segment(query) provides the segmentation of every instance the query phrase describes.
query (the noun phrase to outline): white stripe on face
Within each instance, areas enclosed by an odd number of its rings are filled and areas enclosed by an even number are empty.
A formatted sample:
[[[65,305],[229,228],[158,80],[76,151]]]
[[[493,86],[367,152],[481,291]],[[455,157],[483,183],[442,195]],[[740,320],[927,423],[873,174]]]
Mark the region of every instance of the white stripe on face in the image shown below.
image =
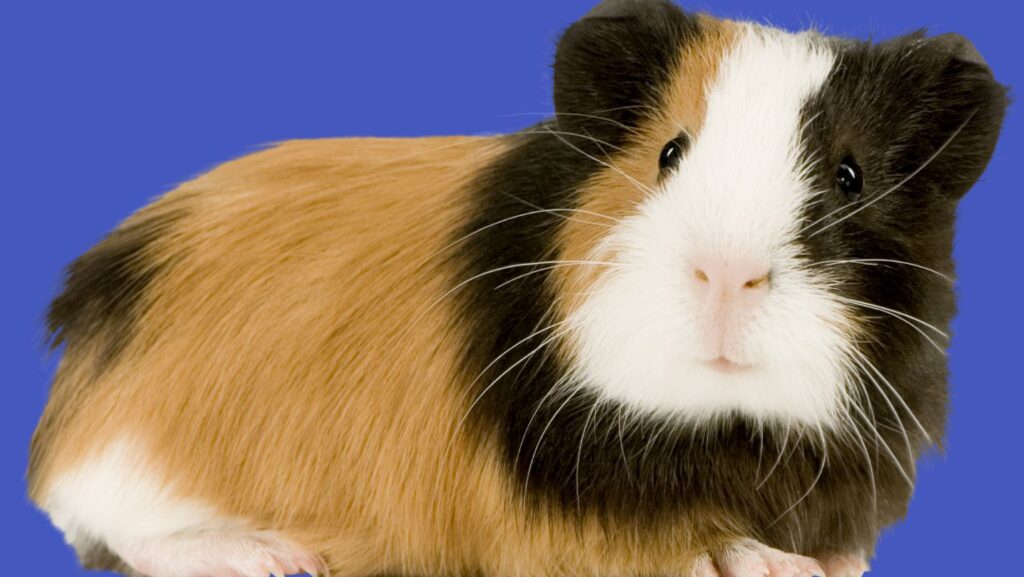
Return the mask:
[[[800,139],[802,105],[824,84],[836,58],[815,34],[790,34],[745,24],[735,44],[723,58],[716,79],[707,87],[707,111],[702,128],[675,173],[668,176],[658,192],[645,200],[636,214],[617,225],[594,259],[615,259],[622,267],[608,273],[572,317],[576,324],[577,361],[583,385],[634,407],[699,421],[737,410],[756,418],[833,425],[845,395],[849,338],[842,307],[828,292],[827,279],[813,273],[800,261],[796,244],[801,208],[814,198]],[[757,298],[750,298],[753,287],[764,292]]]

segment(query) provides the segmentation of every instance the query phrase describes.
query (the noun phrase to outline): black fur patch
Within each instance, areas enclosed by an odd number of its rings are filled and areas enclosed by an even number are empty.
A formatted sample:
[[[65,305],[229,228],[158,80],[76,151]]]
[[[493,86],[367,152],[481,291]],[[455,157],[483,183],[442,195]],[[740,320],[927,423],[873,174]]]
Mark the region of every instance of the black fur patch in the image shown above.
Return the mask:
[[[821,92],[804,106],[806,156],[817,163],[817,184],[830,193],[804,213],[809,225],[800,236],[810,258],[816,262],[856,259],[912,262],[953,277],[952,248],[956,203],[982,173],[994,148],[1007,102],[1006,89],[997,83],[968,43],[953,42],[949,35],[929,39],[917,33],[880,44],[849,42],[836,43],[842,57]],[[864,316],[874,317],[872,342],[863,344],[864,352],[894,384],[937,440],[941,436],[946,412],[946,360],[907,323],[876,311],[863,310]],[[850,264],[837,270],[843,275],[842,296],[905,312],[945,330],[955,311],[954,292],[944,279],[922,268],[879,262],[865,270],[863,265]],[[852,156],[863,169],[865,187],[860,199],[852,203],[835,188],[835,171],[844,156]],[[944,338],[931,333],[937,344],[945,346]]]
[[[476,181],[477,210],[458,237],[483,229],[458,247],[456,283],[480,275],[457,294],[472,336],[466,364],[480,400],[472,415],[481,435],[492,435],[496,424],[509,468],[530,505],[571,515],[593,513],[617,525],[657,531],[660,521],[698,510],[723,511],[750,527],[751,537],[783,549],[810,554],[873,549],[879,529],[904,515],[912,490],[900,469],[912,477],[914,460],[928,444],[901,404],[869,386],[857,421],[861,438],[827,435],[825,451],[816,431],[761,430],[745,417],[731,416],[717,425],[693,429],[655,420],[623,420],[617,404],[598,404],[587,391],[553,398],[547,395],[570,370],[537,348],[551,332],[529,336],[552,322],[547,273],[511,280],[532,268],[517,265],[554,259],[554,238],[567,214],[543,212],[482,228],[537,208],[574,208],[575,191],[601,167],[556,137],[529,133],[512,137],[515,146]],[[802,244],[815,262],[852,258],[908,260],[949,273],[954,202],[980,174],[992,150],[1005,104],[1005,93],[982,65],[950,55],[949,41],[941,51],[913,38],[880,45],[837,43],[845,57],[821,94],[806,104],[808,155],[822,158],[821,186],[834,187],[832,159],[852,153],[866,172],[864,202],[918,168],[971,114],[971,120],[943,155],[891,198],[820,234],[805,231]],[[617,2],[615,9],[572,26],[560,45],[555,71],[556,111],[608,115],[608,111],[633,111],[656,105],[680,45],[699,36],[698,23],[664,2]],[[876,318],[871,342],[861,344],[864,354],[896,387],[934,441],[941,438],[946,413],[946,359],[903,322],[865,311]],[[872,267],[869,274],[849,264],[841,295],[899,309],[945,328],[954,311],[952,288],[930,273],[896,265]],[[560,115],[557,128],[620,144],[639,118],[626,112],[607,121]],[[807,210],[810,223],[844,202],[837,191],[837,200]],[[601,155],[585,138],[564,137],[578,149]],[[878,422],[878,436],[868,425]]]
[[[809,258],[815,263],[856,260],[874,261],[831,266],[831,272],[843,280],[834,291],[853,302],[852,308],[869,323],[869,337],[858,346],[866,359],[859,378],[864,384],[863,416],[854,415],[863,437],[870,440],[876,428],[882,435],[867,447],[882,454],[874,465],[876,472],[889,472],[878,479],[877,493],[892,505],[874,520],[862,514],[851,495],[832,496],[849,502],[845,509],[846,522],[877,530],[899,518],[910,496],[881,443],[888,445],[902,460],[908,473],[922,450],[942,440],[948,408],[947,362],[938,349],[949,345],[944,337],[914,321],[870,308],[875,304],[919,319],[947,333],[956,308],[952,284],[934,272],[954,278],[952,252],[956,203],[981,175],[993,151],[1008,101],[1006,88],[998,84],[968,41],[951,35],[928,38],[921,32],[879,44],[833,41],[841,57],[823,89],[804,106],[806,160],[817,162],[817,185],[826,191],[823,201],[805,209],[806,227],[799,236]],[[835,171],[845,156],[852,156],[864,172],[865,189],[860,198],[852,202],[836,188]],[[919,264],[933,271],[896,262]]]
[[[699,34],[697,19],[685,14],[674,4],[660,0],[615,0],[604,2],[585,17],[566,30],[558,45],[554,68],[554,104],[559,115],[557,121],[560,130],[590,136],[618,146],[624,143],[626,135],[623,126],[634,127],[644,118],[650,116],[650,108],[659,105],[661,92],[677,69],[681,48],[696,39]]]
[[[146,253],[154,242],[185,213],[180,209],[157,215],[139,214],[74,261],[66,271],[63,290],[50,305],[47,321],[53,348],[66,342],[68,354],[73,354],[77,349],[98,346],[98,353],[78,362],[91,362],[95,376],[99,375],[115,361],[118,355],[133,337],[135,320],[142,311],[145,294],[152,281],[168,265],[155,263]],[[63,381],[58,377],[54,382],[49,409],[45,412],[32,437],[27,477],[31,488],[39,479],[40,468],[46,459],[57,431],[81,405],[81,400],[91,391],[90,383]],[[64,402],[52,403],[56,397],[63,397]]]
[[[178,211],[158,216],[137,218],[116,229],[103,240],[73,262],[66,271],[62,292],[52,301],[47,314],[47,323],[53,347],[66,343],[70,346],[95,339],[103,339],[103,352],[96,360],[98,371],[111,363],[130,340],[133,334],[133,324],[139,313],[147,288],[163,267],[147,257],[147,251],[154,241],[158,238],[183,215]]]
[[[95,571],[110,571],[131,577],[145,577],[144,575],[134,570],[121,559],[118,555],[114,553],[105,545],[101,543],[90,543],[83,546],[76,546],[76,551],[78,555],[79,561],[83,568]]]

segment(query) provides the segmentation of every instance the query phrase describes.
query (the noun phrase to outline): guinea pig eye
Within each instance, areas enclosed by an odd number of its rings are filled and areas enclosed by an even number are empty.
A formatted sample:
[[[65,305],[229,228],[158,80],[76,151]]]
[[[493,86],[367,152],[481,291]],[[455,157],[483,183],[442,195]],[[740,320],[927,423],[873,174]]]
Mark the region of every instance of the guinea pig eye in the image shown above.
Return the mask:
[[[690,140],[686,134],[681,134],[668,142],[663,148],[660,154],[659,161],[659,171],[662,174],[676,167],[680,161],[682,156],[689,146]]]
[[[861,169],[851,156],[846,156],[841,162],[836,174],[836,182],[840,190],[852,200],[856,200],[860,196],[863,189],[863,177]]]

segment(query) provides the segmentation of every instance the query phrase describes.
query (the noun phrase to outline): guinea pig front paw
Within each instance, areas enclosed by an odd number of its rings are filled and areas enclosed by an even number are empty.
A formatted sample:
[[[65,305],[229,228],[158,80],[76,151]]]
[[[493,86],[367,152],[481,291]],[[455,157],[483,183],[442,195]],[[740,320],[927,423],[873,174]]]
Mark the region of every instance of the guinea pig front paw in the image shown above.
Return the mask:
[[[827,577],[861,577],[871,568],[868,562],[862,555],[850,554],[838,554],[829,556],[822,557],[823,564]]]
[[[772,548],[750,539],[744,539],[733,543],[715,552],[706,559],[699,561],[694,573],[695,577],[824,577],[826,572],[820,563],[815,559],[785,552]],[[830,572],[827,577],[832,577]]]

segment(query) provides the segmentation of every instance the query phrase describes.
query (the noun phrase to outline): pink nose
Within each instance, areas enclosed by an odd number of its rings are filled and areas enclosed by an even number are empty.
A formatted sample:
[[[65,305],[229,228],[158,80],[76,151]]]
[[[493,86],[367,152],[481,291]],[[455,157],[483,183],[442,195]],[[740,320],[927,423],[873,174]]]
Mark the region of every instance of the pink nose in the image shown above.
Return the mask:
[[[770,262],[758,260],[733,260],[726,261],[714,260],[703,260],[694,263],[693,278],[697,297],[709,304],[713,302],[729,302],[738,305],[753,306],[762,301],[770,291],[771,277]]]

